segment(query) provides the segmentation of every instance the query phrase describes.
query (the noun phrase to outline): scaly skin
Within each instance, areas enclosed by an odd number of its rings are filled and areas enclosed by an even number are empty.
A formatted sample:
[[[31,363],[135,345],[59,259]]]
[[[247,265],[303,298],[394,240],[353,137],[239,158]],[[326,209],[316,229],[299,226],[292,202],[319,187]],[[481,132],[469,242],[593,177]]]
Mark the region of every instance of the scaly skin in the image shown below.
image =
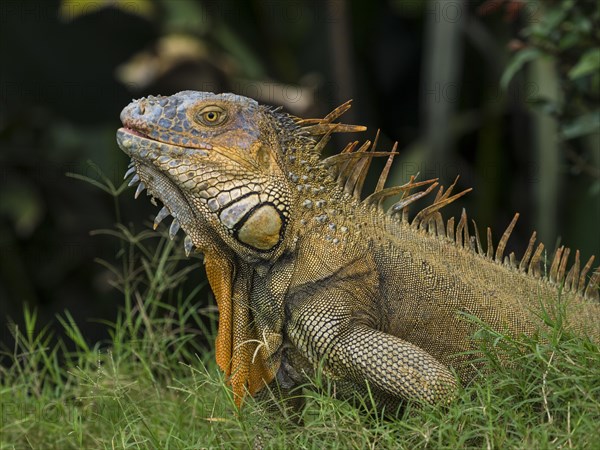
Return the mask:
[[[434,180],[383,190],[387,167],[374,194],[361,202],[362,183],[372,156],[382,156],[381,152],[349,146],[342,155],[322,160],[319,154],[332,132],[363,130],[359,127],[332,123],[350,106],[344,105],[323,119],[299,120],[240,96],[186,91],[167,97],[149,97],[132,102],[120,115],[124,126],[116,133],[119,146],[131,157],[139,192],[146,189],[166,205],[157,222],[169,213],[175,217],[171,232],[184,229],[186,252],[194,246],[204,253],[208,278],[217,300],[220,316],[216,346],[217,362],[228,376],[239,405],[246,392],[255,395],[270,383],[286,395],[320,364],[341,395],[367,394],[367,388],[381,407],[394,408],[404,401],[438,403],[450,400],[457,385],[456,372],[463,381],[473,377],[478,342],[471,337],[478,328],[474,318],[503,333],[533,335],[543,326],[542,315],[554,316],[560,304],[568,310],[567,328],[599,340],[598,271],[585,286],[592,259],[580,272],[579,253],[571,270],[567,271],[568,250],[560,249],[550,268],[550,279],[540,277],[539,263],[543,247],[530,246],[519,268],[511,255],[503,260],[503,253],[513,222],[495,251],[488,240],[489,250],[484,252],[478,236],[471,238],[465,214],[454,231],[453,219],[444,225],[438,210],[462,194],[439,191],[434,203],[408,223],[405,212],[408,204],[422,194],[407,195],[411,189],[423,186],[434,189]],[[404,192],[402,199],[386,213],[380,205],[384,198]]]

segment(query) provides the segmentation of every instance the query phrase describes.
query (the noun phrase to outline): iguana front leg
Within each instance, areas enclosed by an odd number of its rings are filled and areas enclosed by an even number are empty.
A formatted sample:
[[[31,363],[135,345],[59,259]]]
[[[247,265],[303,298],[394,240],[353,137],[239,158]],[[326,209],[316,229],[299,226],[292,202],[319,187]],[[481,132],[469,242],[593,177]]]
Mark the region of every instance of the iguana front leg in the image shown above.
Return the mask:
[[[306,290],[307,296],[289,309],[289,320],[287,326],[287,335],[296,348],[315,365],[323,360],[325,373],[344,382],[340,385],[364,386],[366,381],[377,391],[396,400],[404,400],[431,403],[447,402],[453,395],[458,382],[448,368],[422,349],[397,337],[374,328],[370,321],[368,312],[360,311],[360,305],[368,302],[359,296],[366,290],[358,282],[349,288],[334,287],[324,291]],[[379,402],[389,400],[376,398]]]

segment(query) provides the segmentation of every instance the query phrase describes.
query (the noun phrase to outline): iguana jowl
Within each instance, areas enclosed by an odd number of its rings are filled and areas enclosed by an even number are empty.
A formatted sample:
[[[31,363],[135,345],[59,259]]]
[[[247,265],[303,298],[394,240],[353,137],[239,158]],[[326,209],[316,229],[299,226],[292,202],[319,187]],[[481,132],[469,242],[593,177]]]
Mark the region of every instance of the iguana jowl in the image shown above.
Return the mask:
[[[351,144],[340,154],[324,159],[319,156],[333,132],[362,131],[363,127],[334,123],[351,105],[344,104],[322,119],[299,119],[238,95],[185,91],[174,95],[143,98],[132,102],[120,113],[124,127],[117,131],[118,144],[131,158],[131,184],[139,183],[135,197],[145,189],[165,205],[156,217],[155,226],[169,214],[174,218],[169,232],[185,231],[184,249],[189,253],[194,246],[205,255],[206,272],[218,304],[220,316],[216,348],[217,362],[228,376],[239,405],[246,392],[253,395],[272,382],[287,390],[299,384],[319,363],[342,395],[370,391],[380,405],[394,406],[404,400],[438,402],[450,399],[457,383],[453,370],[466,380],[475,373],[471,361],[478,344],[472,337],[477,327],[467,314],[504,333],[533,335],[543,324],[541,314],[555,311],[558,298],[568,309],[568,328],[600,340],[599,270],[587,281],[593,257],[581,269],[578,251],[568,270],[569,249],[559,248],[546,276],[539,270],[544,246],[535,244],[535,232],[520,263],[512,255],[504,256],[504,247],[518,216],[514,218],[494,251],[489,231],[485,250],[475,228],[470,228],[465,213],[455,226],[453,217],[445,224],[439,210],[466,192],[455,194],[439,186],[434,202],[408,221],[407,206],[437,188],[435,180],[417,182],[413,179],[403,186],[383,188],[395,153],[375,151],[374,146]],[[389,156],[374,193],[361,201],[362,187],[372,156]],[[397,194],[401,198],[385,212],[382,201]]]

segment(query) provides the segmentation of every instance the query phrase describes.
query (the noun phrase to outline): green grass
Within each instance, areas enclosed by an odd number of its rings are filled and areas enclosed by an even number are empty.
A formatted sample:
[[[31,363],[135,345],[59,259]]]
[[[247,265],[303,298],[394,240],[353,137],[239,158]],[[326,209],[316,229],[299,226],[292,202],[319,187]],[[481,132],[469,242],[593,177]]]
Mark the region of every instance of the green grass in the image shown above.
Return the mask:
[[[214,361],[214,353],[202,343],[215,336],[215,307],[203,307],[207,293],[202,284],[190,292],[182,287],[190,272],[197,278],[201,264],[198,258],[183,261],[181,242],[173,242],[150,231],[138,233],[119,225],[116,229],[99,231],[119,239],[118,267],[100,260],[113,274],[113,285],[124,293],[125,305],[115,324],[106,324],[111,333],[109,342],[90,346],[67,311],[58,318],[68,337],[59,340],[38,323],[35,311],[24,309],[24,328],[11,327],[17,345],[3,352],[9,363],[0,369],[0,449],[158,449],[251,448],[258,435],[267,448],[345,449],[350,448],[483,448],[487,449],[524,448],[600,448],[600,353],[597,345],[564,333],[559,320],[541,339],[514,340],[486,330],[483,348],[488,373],[460,391],[457,399],[448,407],[409,408],[397,419],[382,418],[374,411],[369,414],[327,394],[330,389],[320,377],[313,382],[322,390],[304,390],[308,406],[303,412],[303,426],[294,425],[278,416],[266,415],[251,398],[239,412],[234,405],[232,395]],[[497,348],[514,362],[510,365],[500,364]]]

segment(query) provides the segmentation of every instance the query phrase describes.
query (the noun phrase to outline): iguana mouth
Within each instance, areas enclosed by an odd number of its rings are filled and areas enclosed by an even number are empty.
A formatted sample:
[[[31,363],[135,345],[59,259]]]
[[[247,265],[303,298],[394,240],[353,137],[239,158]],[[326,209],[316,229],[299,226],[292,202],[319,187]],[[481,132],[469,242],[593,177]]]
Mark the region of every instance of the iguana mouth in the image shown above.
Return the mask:
[[[127,127],[123,127],[119,129],[128,134],[134,135],[139,137],[147,139],[152,140],[149,136],[143,133],[131,128]]]
[[[129,186],[138,185],[134,195],[136,200],[145,189],[152,198],[151,202],[156,205],[155,199],[159,199],[165,205],[157,214],[153,224],[154,229],[169,215],[173,216],[173,221],[169,228],[169,235],[172,240],[182,227],[185,233],[184,246],[185,252],[189,257],[194,245],[189,234],[194,223],[201,219],[196,215],[185,194],[177,184],[163,171],[157,168],[151,163],[146,162],[145,158],[154,151],[149,144],[157,144],[185,150],[185,148],[171,144],[160,143],[138,131],[127,128],[120,128],[117,133],[117,141],[120,148],[132,159],[123,179],[130,178]]]

